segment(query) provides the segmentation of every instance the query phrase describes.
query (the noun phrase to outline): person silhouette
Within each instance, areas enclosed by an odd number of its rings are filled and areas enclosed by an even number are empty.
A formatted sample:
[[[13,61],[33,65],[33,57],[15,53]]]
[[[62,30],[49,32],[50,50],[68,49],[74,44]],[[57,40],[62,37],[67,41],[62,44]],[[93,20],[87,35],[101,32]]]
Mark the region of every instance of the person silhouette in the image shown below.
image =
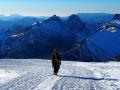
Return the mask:
[[[53,49],[52,58],[52,66],[54,75],[58,75],[57,74],[60,68],[61,62],[61,57],[59,53],[56,48]]]

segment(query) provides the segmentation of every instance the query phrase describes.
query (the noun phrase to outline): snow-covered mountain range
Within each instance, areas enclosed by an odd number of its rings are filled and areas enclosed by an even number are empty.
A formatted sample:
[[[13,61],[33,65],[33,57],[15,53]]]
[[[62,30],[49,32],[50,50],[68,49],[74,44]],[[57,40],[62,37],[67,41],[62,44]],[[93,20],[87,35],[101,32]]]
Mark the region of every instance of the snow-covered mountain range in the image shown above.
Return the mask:
[[[120,33],[120,14],[114,14],[116,15],[110,14],[91,14],[87,13],[89,14],[74,14],[68,17],[61,18],[61,17],[54,15],[52,17],[42,20],[42,21],[35,18],[25,18],[20,21],[18,19],[17,24],[9,28],[8,27],[0,29],[0,58],[51,58],[52,48],[55,47],[59,50],[64,60],[68,60],[89,61],[107,61],[115,57],[115,56],[120,54],[120,39],[119,41]],[[75,47],[79,47],[71,52],[67,52],[71,49]],[[18,25],[19,22],[24,23],[21,21],[25,21],[25,24]],[[29,21],[30,23],[32,19],[32,23],[30,25]],[[26,24],[29,23],[28,25]]]

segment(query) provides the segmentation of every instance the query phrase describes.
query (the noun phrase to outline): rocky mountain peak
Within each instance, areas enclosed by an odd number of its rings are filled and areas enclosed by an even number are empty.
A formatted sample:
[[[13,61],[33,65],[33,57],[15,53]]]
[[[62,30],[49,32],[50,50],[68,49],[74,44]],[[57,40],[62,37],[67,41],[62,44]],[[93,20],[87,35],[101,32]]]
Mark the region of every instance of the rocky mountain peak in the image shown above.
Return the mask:
[[[72,14],[68,19],[69,22],[76,23],[81,23],[81,19],[79,18],[80,17],[75,14]]]

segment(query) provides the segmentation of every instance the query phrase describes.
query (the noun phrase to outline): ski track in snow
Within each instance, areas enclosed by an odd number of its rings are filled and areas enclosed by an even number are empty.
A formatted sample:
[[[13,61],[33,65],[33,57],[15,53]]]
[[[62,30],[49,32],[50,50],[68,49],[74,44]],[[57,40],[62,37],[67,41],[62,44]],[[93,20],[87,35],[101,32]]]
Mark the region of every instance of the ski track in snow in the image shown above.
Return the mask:
[[[8,70],[8,68],[15,69],[13,68],[17,68],[18,71],[26,71],[28,72],[24,74],[17,77],[12,80],[11,80],[7,83],[4,84],[0,86],[0,90],[107,90],[106,88],[102,87],[100,83],[99,84],[99,79],[96,78],[93,71],[88,69],[87,68],[78,66],[72,65],[72,63],[66,64],[67,63],[62,64],[60,70],[58,74],[58,76],[54,76],[52,72],[51,64],[48,60],[48,62],[40,62],[40,64],[36,63],[38,65],[29,66],[30,64],[26,66],[27,65],[23,65],[19,69],[18,66],[5,64],[5,67],[4,65],[0,65],[0,68]]]
[[[84,80],[86,81],[79,79],[79,75],[79,74],[83,76],[87,75],[88,76],[90,72],[89,70],[87,74],[87,72],[87,71],[83,68],[79,68],[76,70],[81,72],[77,73],[75,72],[77,71],[75,71],[70,68],[68,70],[64,71],[66,70],[61,70],[61,73],[60,71],[59,76],[50,75],[51,72],[50,71],[48,68],[44,68],[45,71],[49,73],[48,74],[43,72],[42,73],[43,69],[43,68],[38,72],[31,72],[24,75],[20,77],[19,77],[12,81],[8,83],[7,84],[0,87],[0,90],[97,90],[94,88],[95,86],[94,82],[90,81],[92,80]],[[83,72],[85,71],[86,71],[86,72]],[[78,76],[76,76],[77,74]]]
[[[32,90],[42,81],[46,78],[47,78],[51,75],[45,73],[37,72],[33,72],[35,73],[31,72],[29,73],[28,73],[15,79],[12,81],[7,83],[7,84],[0,87],[0,90]],[[45,69],[48,73],[49,71],[48,70],[44,68],[44,71]],[[41,70],[43,70],[42,68]]]
[[[60,79],[60,77],[54,76],[50,76],[50,77],[37,86],[38,87],[34,90],[52,90],[52,88],[56,82],[56,81]]]
[[[92,72],[88,70],[81,67],[81,68],[74,67],[77,69],[74,69],[74,72],[72,69],[68,71],[73,72],[71,74],[67,75],[60,75],[60,77],[63,77],[61,79],[57,81],[52,89],[53,90],[96,90],[96,88],[95,84],[93,80],[90,80],[86,78],[85,80],[85,76],[86,77],[92,77]]]

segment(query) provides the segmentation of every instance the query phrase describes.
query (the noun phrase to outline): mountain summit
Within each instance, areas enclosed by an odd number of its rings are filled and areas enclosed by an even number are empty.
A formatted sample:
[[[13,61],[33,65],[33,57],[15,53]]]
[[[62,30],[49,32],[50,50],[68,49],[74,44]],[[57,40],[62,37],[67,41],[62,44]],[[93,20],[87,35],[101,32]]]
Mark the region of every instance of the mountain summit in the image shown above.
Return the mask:
[[[75,24],[80,23],[82,22],[80,18],[75,14],[71,14],[73,15],[69,16],[68,21]]]
[[[84,31],[82,30],[85,29],[85,23],[79,18],[81,17],[76,16],[78,15],[72,14],[68,19],[66,22],[67,26],[72,30]]]

